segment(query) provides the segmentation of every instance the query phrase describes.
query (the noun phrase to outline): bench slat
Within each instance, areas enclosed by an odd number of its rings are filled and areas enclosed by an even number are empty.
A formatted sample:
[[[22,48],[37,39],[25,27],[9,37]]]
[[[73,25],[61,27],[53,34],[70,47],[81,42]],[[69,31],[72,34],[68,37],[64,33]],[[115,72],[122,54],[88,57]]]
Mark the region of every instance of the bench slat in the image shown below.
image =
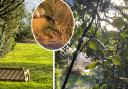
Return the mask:
[[[11,76],[13,76],[15,72],[14,70],[10,70],[10,74],[8,75],[6,79],[11,79]]]
[[[23,76],[23,71],[18,71],[18,73],[16,77],[14,78],[17,80],[21,80],[20,77],[22,74]],[[23,79],[22,78],[22,80],[23,80]]]
[[[29,69],[26,71],[24,71],[24,68],[0,68],[0,80],[3,81],[26,81],[26,78],[28,81],[30,77],[29,73]]]
[[[5,74],[0,78],[5,79],[6,79],[10,71],[6,70]]]
[[[6,72],[6,70],[2,70],[4,71],[1,71],[0,75],[0,79],[2,79],[2,78]]]

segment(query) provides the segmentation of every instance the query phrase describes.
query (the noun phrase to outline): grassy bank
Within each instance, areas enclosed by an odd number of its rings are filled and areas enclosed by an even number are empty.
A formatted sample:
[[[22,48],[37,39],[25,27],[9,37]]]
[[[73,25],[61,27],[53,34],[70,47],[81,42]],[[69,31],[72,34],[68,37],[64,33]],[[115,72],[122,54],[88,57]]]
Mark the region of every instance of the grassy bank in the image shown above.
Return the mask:
[[[0,67],[19,67],[17,68],[21,67],[28,68],[30,69],[30,73],[31,77],[30,82],[0,82],[0,89],[52,89],[52,52],[47,50],[45,50],[40,47],[36,44],[21,43],[17,43],[13,51],[12,51],[6,55],[5,56],[5,57],[0,59]]]

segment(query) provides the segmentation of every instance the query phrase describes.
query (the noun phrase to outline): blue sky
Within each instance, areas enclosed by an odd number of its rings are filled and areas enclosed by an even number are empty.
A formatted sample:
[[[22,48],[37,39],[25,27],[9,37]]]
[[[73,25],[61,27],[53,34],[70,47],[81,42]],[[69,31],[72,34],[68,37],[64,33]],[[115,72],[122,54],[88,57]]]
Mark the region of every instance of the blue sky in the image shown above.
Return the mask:
[[[73,0],[66,0],[69,2],[67,3],[73,4]]]
[[[26,9],[31,12],[32,10],[33,9],[34,9],[44,0],[25,0]],[[73,0],[67,0],[68,3],[73,4]]]
[[[34,9],[43,1],[41,0],[25,0],[25,5],[27,10],[30,10],[31,13],[32,9]]]

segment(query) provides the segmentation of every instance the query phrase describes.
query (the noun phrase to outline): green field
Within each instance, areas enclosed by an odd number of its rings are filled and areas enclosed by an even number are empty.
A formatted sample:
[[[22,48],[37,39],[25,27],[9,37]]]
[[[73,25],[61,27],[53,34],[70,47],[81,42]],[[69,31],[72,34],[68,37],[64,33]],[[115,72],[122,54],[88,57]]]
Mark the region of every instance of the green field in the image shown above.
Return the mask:
[[[42,48],[37,44],[21,43],[17,43],[13,51],[9,52],[5,57],[0,59],[0,67],[15,67],[22,68],[20,67],[29,68],[30,70],[30,76],[31,74],[30,82],[0,82],[0,89],[52,89],[52,54],[53,56],[52,51],[45,50]]]

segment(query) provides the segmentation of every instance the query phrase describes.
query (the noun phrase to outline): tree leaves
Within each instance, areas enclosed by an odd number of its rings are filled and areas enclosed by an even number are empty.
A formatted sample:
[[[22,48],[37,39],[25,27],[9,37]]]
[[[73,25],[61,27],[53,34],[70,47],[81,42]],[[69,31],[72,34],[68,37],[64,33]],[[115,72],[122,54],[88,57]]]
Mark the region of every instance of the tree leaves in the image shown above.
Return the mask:
[[[119,38],[118,32],[114,31],[105,31],[103,34],[106,39],[117,38]]]
[[[102,84],[101,89],[106,89],[107,85],[108,84]]]
[[[115,55],[115,56],[109,58],[113,61],[114,66],[115,65],[121,65],[121,59],[119,55]],[[97,61],[93,61],[93,62],[85,67],[87,69],[92,69],[101,64],[101,63]]]
[[[107,54],[112,55],[117,51],[113,48],[113,47],[109,47],[104,49],[101,51],[105,54],[103,55],[109,55]]]
[[[100,89],[100,87],[98,83],[92,88],[95,89]]]
[[[85,67],[87,69],[92,69],[96,67],[96,66],[100,64],[101,63],[95,61]]]
[[[113,26],[118,27],[116,28],[121,28],[124,24],[124,22],[122,18],[116,18],[113,22]]]
[[[98,39],[96,38],[92,38],[94,39],[91,39],[88,45],[91,49],[96,50],[102,49],[105,48],[104,44]]]
[[[95,89],[106,89],[107,85],[108,84],[102,84],[100,88],[100,85],[98,83],[92,88]]]
[[[115,56],[114,55],[112,59],[114,64],[117,65],[121,65],[121,60],[120,56],[116,56],[118,55]]]
[[[128,34],[125,32],[121,32],[120,35],[123,39],[128,38]]]
[[[97,45],[95,41],[91,41],[90,43],[89,41],[89,47],[92,49],[96,50],[97,49]]]

